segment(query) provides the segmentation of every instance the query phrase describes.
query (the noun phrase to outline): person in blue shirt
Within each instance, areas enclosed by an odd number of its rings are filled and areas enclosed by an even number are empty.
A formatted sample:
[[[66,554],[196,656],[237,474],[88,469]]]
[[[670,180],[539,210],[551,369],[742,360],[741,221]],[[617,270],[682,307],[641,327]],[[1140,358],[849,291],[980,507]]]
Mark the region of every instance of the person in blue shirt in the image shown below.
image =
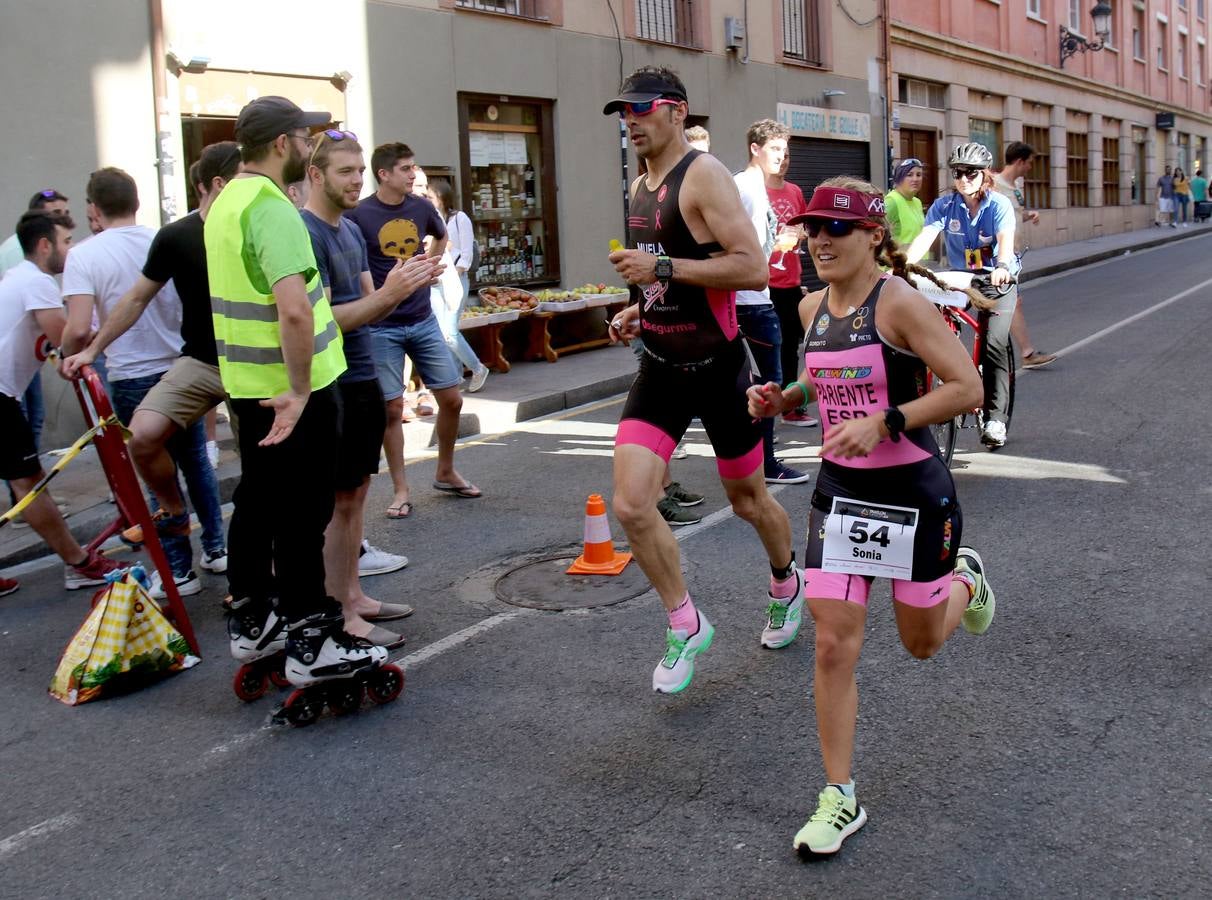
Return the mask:
[[[941,232],[947,261],[956,270],[994,268],[990,280],[995,287],[1008,284],[1019,274],[1020,266],[1014,251],[1015,214],[1012,203],[995,191],[991,152],[980,143],[966,143],[955,148],[949,160],[954,182],[954,191],[938,198],[928,209],[923,229],[906,250],[909,263],[919,262]],[[981,441],[993,450],[1005,446],[1009,417],[1009,379],[1013,361],[1010,351],[1010,326],[1017,300],[1017,288],[1012,286],[999,300],[989,321],[982,365],[985,388],[984,417]]]

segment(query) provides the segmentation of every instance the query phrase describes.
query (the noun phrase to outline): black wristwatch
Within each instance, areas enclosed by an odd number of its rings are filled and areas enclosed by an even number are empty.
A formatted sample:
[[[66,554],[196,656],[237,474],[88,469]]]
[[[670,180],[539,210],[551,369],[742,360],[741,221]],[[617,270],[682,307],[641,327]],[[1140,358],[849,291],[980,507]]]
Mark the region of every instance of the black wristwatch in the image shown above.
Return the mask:
[[[672,259],[667,256],[661,255],[656,257],[655,272],[656,280],[665,283],[669,282],[673,276],[673,266]]]
[[[902,433],[904,432],[906,423],[904,414],[897,407],[890,407],[884,410],[884,423],[889,433],[890,439],[894,442],[899,442]]]

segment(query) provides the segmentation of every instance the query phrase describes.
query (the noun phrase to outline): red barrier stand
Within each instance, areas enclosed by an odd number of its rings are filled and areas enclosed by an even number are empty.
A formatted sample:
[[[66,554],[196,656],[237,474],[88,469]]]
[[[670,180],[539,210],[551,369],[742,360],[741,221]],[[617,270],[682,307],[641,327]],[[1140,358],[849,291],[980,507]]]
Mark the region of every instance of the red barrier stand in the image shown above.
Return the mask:
[[[118,516],[90,542],[86,548],[90,553],[110,537],[134,525],[141,525],[144,545],[160,578],[166,594],[164,611],[197,656],[201,655],[188,615],[176,586],[172,571],[157,534],[156,528],[126,447],[122,427],[114,415],[109,399],[99,376],[91,366],[84,366],[73,383],[88,428],[103,422],[111,422],[98,431],[93,440],[118,509]]]

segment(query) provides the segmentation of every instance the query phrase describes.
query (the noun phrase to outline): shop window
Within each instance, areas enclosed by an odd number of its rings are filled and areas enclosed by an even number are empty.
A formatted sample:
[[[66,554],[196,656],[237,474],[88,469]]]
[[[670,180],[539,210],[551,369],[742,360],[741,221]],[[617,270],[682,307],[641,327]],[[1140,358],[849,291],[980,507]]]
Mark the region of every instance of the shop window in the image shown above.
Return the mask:
[[[1083,132],[1067,132],[1067,195],[1069,207],[1089,207],[1089,181],[1088,136]]]
[[[1118,206],[1120,202],[1120,175],[1119,138],[1103,138],[1103,164],[1102,168],[1103,194],[1103,206]]]
[[[1034,154],[1032,158],[1031,167],[1024,180],[1027,207],[1035,210],[1051,208],[1050,183],[1050,148],[1049,129],[1045,127],[1025,126],[1023,140],[1033,148]]]
[[[455,7],[459,9],[465,9],[509,15],[521,18],[540,20],[546,20],[544,0],[455,0]]]
[[[1133,161],[1132,184],[1132,203],[1146,203],[1145,195],[1146,179],[1146,149],[1147,133],[1144,129],[1133,128]]]
[[[901,77],[898,83],[898,94],[900,103],[912,106],[936,109],[946,109],[944,85],[940,84]]]
[[[480,268],[469,276],[474,284],[534,285],[556,283],[560,280],[559,246],[555,194],[553,112],[552,101],[469,94],[459,94],[462,167],[462,206],[471,219],[480,251]]]
[[[969,140],[980,144],[986,147],[992,155],[994,160],[993,168],[998,168],[1002,161],[1002,154],[1000,136],[1000,122],[971,118],[969,128]]]
[[[698,49],[696,37],[695,6],[694,0],[635,0],[636,35],[639,39]]]
[[[783,46],[783,55],[787,58],[823,67],[824,63],[820,0],[782,0]]]

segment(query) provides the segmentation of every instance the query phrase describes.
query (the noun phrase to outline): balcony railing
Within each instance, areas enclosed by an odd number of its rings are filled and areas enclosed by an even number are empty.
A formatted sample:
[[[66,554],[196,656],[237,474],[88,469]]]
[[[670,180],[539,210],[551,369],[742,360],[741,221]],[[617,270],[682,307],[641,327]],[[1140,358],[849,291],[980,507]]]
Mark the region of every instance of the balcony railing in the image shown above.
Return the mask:
[[[503,14],[528,19],[541,20],[545,19],[543,0],[456,0],[456,8]]]
[[[783,0],[783,36],[784,56],[813,65],[823,65],[820,22],[819,0]]]
[[[695,29],[695,0],[636,0],[636,12],[637,36],[642,39],[697,49],[698,45]]]

